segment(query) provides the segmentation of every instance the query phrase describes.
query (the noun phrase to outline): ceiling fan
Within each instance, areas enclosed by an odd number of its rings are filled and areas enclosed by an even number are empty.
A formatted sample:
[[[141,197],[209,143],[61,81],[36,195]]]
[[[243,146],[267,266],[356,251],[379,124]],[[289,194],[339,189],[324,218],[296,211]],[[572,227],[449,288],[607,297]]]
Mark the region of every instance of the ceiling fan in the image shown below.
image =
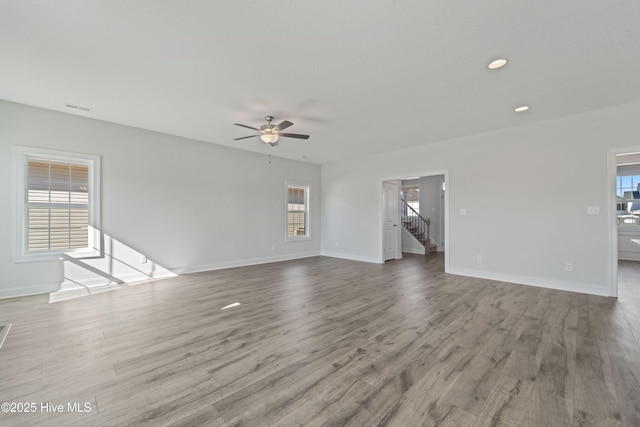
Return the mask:
[[[309,135],[280,132],[283,130],[288,128],[294,124],[286,120],[277,125],[272,124],[271,122],[275,117],[268,115],[265,118],[267,123],[260,126],[260,129],[243,124],[235,123],[235,125],[261,132],[259,134],[243,137],[233,139],[236,140],[240,140],[259,136],[262,141],[273,146],[277,146],[279,137],[288,137],[302,139],[308,139]]]

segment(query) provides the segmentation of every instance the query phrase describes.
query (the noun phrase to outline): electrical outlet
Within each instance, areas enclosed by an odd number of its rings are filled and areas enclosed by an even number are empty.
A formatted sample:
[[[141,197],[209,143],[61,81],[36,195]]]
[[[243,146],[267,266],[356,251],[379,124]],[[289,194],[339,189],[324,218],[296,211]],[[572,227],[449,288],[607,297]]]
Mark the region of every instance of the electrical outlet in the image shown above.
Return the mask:
[[[459,211],[459,215],[467,215],[467,209],[465,208],[460,208]]]
[[[476,257],[476,261],[478,262],[482,262],[482,255],[477,255]]]
[[[568,263],[565,263],[565,270],[570,272],[573,271],[573,265],[574,264],[566,262]]]
[[[276,245],[274,244],[272,244],[272,249],[271,247],[272,251],[275,251],[276,247]]]

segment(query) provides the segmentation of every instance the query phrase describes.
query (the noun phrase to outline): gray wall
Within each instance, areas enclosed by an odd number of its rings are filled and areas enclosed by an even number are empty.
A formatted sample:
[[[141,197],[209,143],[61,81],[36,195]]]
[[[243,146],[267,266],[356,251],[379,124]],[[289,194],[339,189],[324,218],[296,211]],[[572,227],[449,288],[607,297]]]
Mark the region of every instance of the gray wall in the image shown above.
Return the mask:
[[[12,258],[12,162],[13,146],[18,145],[101,155],[102,159],[102,227],[105,234],[116,241],[119,247],[126,247],[127,263],[140,263],[140,258],[130,254],[145,254],[154,264],[179,273],[317,255],[320,251],[320,166],[272,157],[270,165],[267,156],[221,146],[6,102],[0,100],[0,194],[4,195],[5,203],[0,205],[0,297],[48,291],[59,288],[65,274],[64,262],[13,263]],[[285,243],[285,184],[287,180],[309,183],[311,187],[311,240]],[[67,276],[71,271],[79,281],[92,279],[95,275],[79,266],[66,266]],[[133,265],[143,271],[148,265]]]
[[[323,254],[374,262],[381,262],[381,181],[396,177],[423,176],[432,171],[448,171],[449,223],[448,271],[453,273],[605,295],[611,292],[610,234],[613,227],[613,180],[609,178],[610,149],[640,145],[640,128],[636,118],[640,116],[640,102],[551,121],[546,121],[409,149],[324,165],[322,169]],[[600,206],[600,215],[586,215],[586,206]],[[573,272],[565,271],[566,262],[573,263]],[[464,207],[468,215],[458,214]]]

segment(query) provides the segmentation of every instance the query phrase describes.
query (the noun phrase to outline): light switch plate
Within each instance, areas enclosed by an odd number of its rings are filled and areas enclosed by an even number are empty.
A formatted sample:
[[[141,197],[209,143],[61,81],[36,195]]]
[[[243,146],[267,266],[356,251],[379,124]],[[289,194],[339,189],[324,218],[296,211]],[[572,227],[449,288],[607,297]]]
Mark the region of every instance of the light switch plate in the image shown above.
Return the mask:
[[[598,215],[599,213],[599,206],[588,206],[587,209],[587,214],[592,215]]]

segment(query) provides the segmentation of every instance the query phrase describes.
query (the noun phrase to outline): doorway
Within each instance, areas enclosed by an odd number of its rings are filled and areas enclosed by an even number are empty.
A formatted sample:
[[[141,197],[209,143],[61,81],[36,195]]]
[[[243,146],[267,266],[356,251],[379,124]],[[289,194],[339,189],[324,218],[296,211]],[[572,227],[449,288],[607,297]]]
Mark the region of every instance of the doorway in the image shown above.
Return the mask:
[[[610,249],[610,277],[611,281],[609,295],[615,297],[619,297],[619,281],[635,281],[635,277],[628,277],[628,271],[640,270],[640,147],[621,150],[610,150],[609,169],[609,188],[613,196],[609,198],[611,205],[607,212],[613,213],[610,223],[609,241]]]
[[[411,199],[419,198],[421,200],[409,200],[411,205],[420,215],[425,214],[432,222],[431,236],[432,242],[438,246],[435,252],[444,253],[444,271],[449,273],[449,197],[450,193],[448,185],[449,176],[447,170],[423,173],[415,176],[411,175],[382,179],[382,190],[380,202],[381,209],[380,256],[380,262],[384,263],[387,259],[401,259],[403,250],[402,237],[406,233],[402,223],[403,206],[401,208],[400,193],[401,187],[405,184],[411,184],[412,179],[418,182],[423,179],[427,182],[431,180],[431,186],[420,186],[418,191],[413,193]],[[395,192],[384,185],[387,183],[395,183]],[[392,204],[387,203],[391,198],[395,198],[396,202]],[[426,201],[427,197],[433,197],[433,202]],[[395,222],[389,220],[394,217],[393,212],[395,208]],[[418,253],[408,250],[407,253]],[[434,194],[428,196],[430,191]]]
[[[402,258],[400,250],[400,238],[399,217],[400,213],[399,208],[399,190],[400,182],[397,180],[383,182],[383,193],[382,197],[383,211],[383,250],[384,254],[383,258],[385,262],[390,260]]]
[[[405,178],[401,180],[401,223],[403,227],[401,235],[402,253],[431,254],[444,251],[445,235],[444,237],[445,221],[444,207],[445,203],[445,178],[443,174],[418,177]]]

